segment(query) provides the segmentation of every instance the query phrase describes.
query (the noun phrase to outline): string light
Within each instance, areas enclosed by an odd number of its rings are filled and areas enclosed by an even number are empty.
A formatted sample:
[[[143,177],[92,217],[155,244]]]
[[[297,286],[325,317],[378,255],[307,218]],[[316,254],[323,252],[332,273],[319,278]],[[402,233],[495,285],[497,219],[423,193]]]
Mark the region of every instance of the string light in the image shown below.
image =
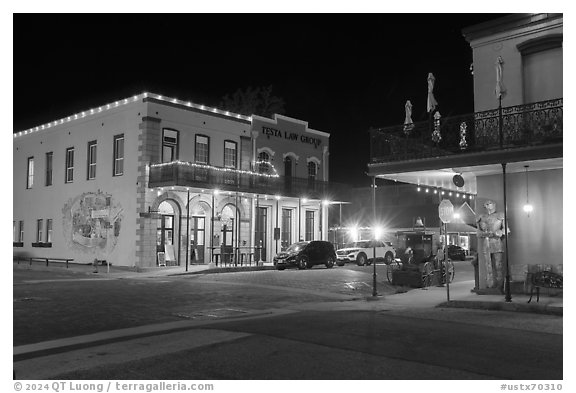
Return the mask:
[[[158,100],[195,108],[208,112],[214,113],[229,117],[251,122],[253,117],[239,114],[233,113],[215,108],[207,107],[203,105],[194,104],[190,102],[186,102],[173,98],[165,97],[161,95],[146,92],[139,95],[134,95],[131,100],[127,98],[95,108],[94,108],[77,113],[64,118],[53,121],[40,126],[33,127],[29,129],[14,133],[12,137],[16,138],[54,126],[82,118],[114,108],[144,99],[150,97]]]
[[[273,165],[267,162],[275,173],[269,174],[243,170],[233,168],[229,168],[219,167],[209,165],[187,162],[177,160],[171,162],[155,164],[150,165],[150,168],[156,168],[174,165],[178,165],[194,167],[204,169],[216,170],[217,171],[229,173],[245,174],[253,176],[257,176],[269,178],[278,178],[279,176]]]

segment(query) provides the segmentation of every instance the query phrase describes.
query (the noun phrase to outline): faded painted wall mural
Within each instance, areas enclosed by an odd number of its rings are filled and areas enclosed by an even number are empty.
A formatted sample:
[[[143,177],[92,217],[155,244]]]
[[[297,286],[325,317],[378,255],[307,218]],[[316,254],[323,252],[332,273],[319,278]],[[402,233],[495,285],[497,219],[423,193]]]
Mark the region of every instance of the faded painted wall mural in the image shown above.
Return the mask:
[[[63,209],[63,227],[65,239],[75,248],[86,251],[105,252],[109,252],[115,247],[121,230],[122,208],[119,204],[115,203],[111,195],[101,192],[99,189],[96,193],[92,192],[84,193],[75,198],[69,200],[65,205]]]

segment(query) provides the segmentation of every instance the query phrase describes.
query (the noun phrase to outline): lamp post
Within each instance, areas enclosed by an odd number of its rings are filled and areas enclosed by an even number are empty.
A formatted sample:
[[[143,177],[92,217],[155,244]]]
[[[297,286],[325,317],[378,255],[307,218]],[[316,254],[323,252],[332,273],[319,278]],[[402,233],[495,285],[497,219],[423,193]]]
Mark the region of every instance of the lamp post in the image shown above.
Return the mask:
[[[510,271],[509,267],[508,246],[508,236],[507,205],[506,182],[506,163],[502,163],[503,175],[503,192],[504,214],[504,229],[505,251],[506,274],[505,279],[505,302],[511,302],[512,298],[510,288]]]
[[[444,233],[445,237],[444,248],[444,256],[443,261],[445,274],[445,278],[447,294],[447,301],[450,301],[449,284],[450,279],[448,269],[448,243],[447,224],[453,219],[454,213],[454,209],[452,204],[449,199],[443,199],[439,205],[438,209],[439,213],[439,217],[444,225]]]
[[[190,239],[189,224],[189,209],[190,193],[188,188],[187,191],[187,206],[186,204],[187,210],[187,214],[186,219],[187,217],[186,229],[187,233],[186,240],[187,244],[186,249],[186,258],[185,271],[188,272],[189,258]]]
[[[377,284],[376,261],[376,253],[375,230],[373,236],[374,240],[373,245],[374,246],[373,251],[373,287],[372,296],[375,297],[377,296]],[[376,217],[376,188],[375,175],[372,178],[372,202],[373,214],[374,220]],[[374,226],[374,230],[375,228],[377,226]]]

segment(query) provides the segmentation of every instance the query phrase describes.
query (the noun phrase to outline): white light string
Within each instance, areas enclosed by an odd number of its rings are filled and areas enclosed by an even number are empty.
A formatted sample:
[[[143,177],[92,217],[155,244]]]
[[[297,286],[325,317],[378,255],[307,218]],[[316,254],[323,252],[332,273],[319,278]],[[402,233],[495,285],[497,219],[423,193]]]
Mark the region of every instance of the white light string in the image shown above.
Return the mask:
[[[185,101],[174,98],[166,97],[157,94],[145,92],[145,93],[120,100],[102,106],[77,113],[67,117],[22,131],[14,133],[14,138],[40,131],[75,120],[86,118],[88,116],[101,113],[104,111],[120,107],[121,106],[136,102],[142,99],[151,98],[175,104],[193,108],[208,112],[230,117],[237,119],[252,122],[252,117],[234,113],[203,105],[193,103],[189,101]]]

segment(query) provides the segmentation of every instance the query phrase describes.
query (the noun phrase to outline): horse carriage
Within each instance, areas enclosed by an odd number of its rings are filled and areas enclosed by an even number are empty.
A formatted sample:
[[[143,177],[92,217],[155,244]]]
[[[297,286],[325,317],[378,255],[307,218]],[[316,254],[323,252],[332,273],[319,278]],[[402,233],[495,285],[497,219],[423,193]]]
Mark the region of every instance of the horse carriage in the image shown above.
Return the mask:
[[[433,285],[440,285],[445,284],[447,278],[449,284],[453,281],[455,274],[455,268],[453,263],[450,259],[446,259],[441,249],[436,255],[430,254],[426,256],[423,249],[412,250],[409,246],[402,254],[387,266],[387,278],[389,283],[393,285],[400,285],[423,288]]]

